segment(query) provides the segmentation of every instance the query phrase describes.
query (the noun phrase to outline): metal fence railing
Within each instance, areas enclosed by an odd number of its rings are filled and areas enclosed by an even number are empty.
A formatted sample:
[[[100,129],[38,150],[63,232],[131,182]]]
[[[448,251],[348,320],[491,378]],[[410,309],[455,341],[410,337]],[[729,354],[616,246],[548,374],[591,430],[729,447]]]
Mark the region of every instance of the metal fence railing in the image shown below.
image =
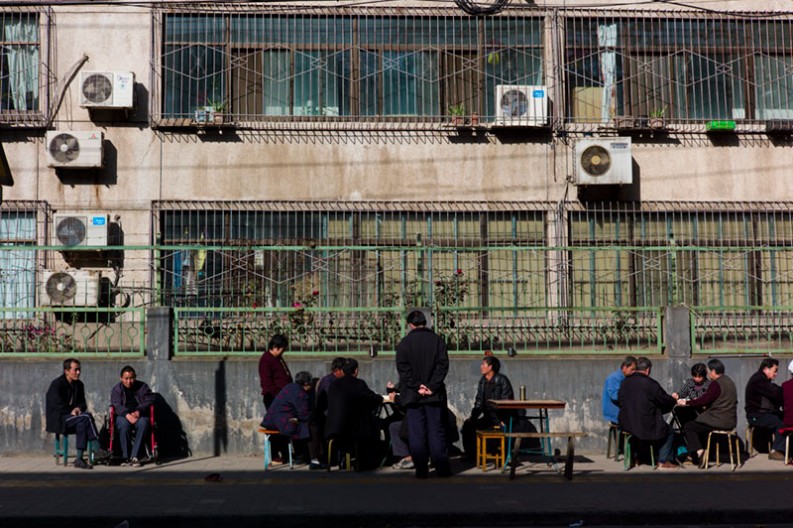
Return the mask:
[[[694,354],[710,355],[715,354],[789,354],[793,346],[793,330],[789,324],[793,315],[793,306],[764,306],[704,307],[692,307],[690,314],[692,343],[692,350]]]

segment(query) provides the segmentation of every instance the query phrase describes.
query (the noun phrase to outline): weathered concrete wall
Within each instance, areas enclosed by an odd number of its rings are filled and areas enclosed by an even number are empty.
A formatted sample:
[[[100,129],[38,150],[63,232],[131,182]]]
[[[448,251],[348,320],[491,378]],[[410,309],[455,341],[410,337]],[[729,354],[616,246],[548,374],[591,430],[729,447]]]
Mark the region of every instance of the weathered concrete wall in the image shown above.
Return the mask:
[[[142,359],[131,361],[142,379],[161,395],[178,416],[193,455],[222,454],[254,454],[259,451],[261,437],[254,431],[264,412],[258,385],[258,358],[168,360]],[[551,428],[558,430],[574,429],[588,432],[589,436],[580,442],[580,452],[605,452],[606,427],[599,413],[603,379],[620,363],[620,358],[525,358],[519,352],[516,358],[502,357],[503,372],[511,379],[516,391],[520,385],[526,385],[528,398],[553,398],[565,400],[568,405],[564,412],[551,411]],[[3,361],[0,371],[0,450],[5,454],[41,453],[51,449],[52,436],[44,432],[44,396],[50,381],[62,372],[59,360]],[[479,357],[453,359],[447,380],[450,406],[461,422],[470,412],[479,375]],[[97,415],[104,416],[109,400],[109,393],[125,361],[84,360],[82,378],[86,386],[89,405]],[[695,360],[654,357],[653,377],[670,391],[679,389]],[[381,357],[361,359],[360,373],[373,389],[382,392],[387,381],[397,379],[393,357]],[[728,373],[740,388],[739,431],[744,429],[742,388],[759,363],[759,357],[723,358]],[[289,358],[288,351],[285,357],[293,373],[305,369],[317,377],[328,371],[329,361]],[[790,358],[781,359],[780,383],[789,377],[784,368]]]

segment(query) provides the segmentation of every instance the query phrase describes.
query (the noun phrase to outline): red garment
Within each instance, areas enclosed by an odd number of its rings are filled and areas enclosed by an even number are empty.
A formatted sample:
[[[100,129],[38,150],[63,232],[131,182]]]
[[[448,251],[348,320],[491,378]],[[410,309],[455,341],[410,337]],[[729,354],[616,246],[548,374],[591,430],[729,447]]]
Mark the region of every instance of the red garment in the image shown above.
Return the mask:
[[[269,351],[265,351],[260,358],[259,367],[260,382],[262,390],[262,394],[266,403],[272,402],[281,390],[289,383],[293,381],[287,365],[282,356],[276,357]]]
[[[783,417],[783,421],[786,427],[793,427],[793,379],[792,379],[782,383],[783,399],[783,409],[784,413]]]

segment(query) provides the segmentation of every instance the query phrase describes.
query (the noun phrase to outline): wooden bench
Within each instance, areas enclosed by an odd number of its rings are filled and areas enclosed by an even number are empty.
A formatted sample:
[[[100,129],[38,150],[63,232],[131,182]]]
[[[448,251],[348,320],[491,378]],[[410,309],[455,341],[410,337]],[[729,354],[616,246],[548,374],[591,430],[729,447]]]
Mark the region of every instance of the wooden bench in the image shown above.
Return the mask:
[[[515,440],[512,451],[510,473],[510,480],[514,479],[517,465],[520,448],[521,439],[525,438],[534,439],[543,439],[562,438],[566,437],[568,442],[566,460],[563,474],[565,479],[572,480],[572,476],[575,450],[575,439],[579,437],[585,437],[588,433],[580,432],[513,432],[509,433],[505,433],[505,437]]]

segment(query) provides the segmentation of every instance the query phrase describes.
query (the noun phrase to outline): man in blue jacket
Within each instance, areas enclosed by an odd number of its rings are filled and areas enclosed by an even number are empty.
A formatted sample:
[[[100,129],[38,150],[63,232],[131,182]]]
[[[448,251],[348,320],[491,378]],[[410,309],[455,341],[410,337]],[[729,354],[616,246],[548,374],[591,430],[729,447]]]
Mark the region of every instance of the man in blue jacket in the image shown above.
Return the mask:
[[[150,407],[156,398],[147,384],[137,380],[135,369],[128,365],[122,368],[120,375],[120,381],[111,391],[111,401],[115,414],[115,422],[124,461],[122,465],[137,467],[141,466],[142,455],[140,451],[147,434],[150,430]],[[129,441],[133,427],[136,431],[131,453],[129,447]]]
[[[618,417],[619,409],[617,405],[619,389],[624,379],[632,374],[636,369],[636,358],[633,356],[626,356],[623,361],[619,369],[613,372],[606,378],[602,396],[602,412],[604,419],[615,425],[618,423]]]
[[[449,369],[449,360],[446,346],[443,340],[426,326],[426,318],[420,310],[413,310],[408,314],[407,321],[410,331],[398,344],[396,354],[396,367],[399,374],[400,392],[400,403],[406,408],[409,436],[409,446],[415,467],[415,477],[422,479],[428,478],[428,464],[431,457],[438,477],[446,477],[451,475],[443,420],[447,402],[446,391],[444,381]]]

